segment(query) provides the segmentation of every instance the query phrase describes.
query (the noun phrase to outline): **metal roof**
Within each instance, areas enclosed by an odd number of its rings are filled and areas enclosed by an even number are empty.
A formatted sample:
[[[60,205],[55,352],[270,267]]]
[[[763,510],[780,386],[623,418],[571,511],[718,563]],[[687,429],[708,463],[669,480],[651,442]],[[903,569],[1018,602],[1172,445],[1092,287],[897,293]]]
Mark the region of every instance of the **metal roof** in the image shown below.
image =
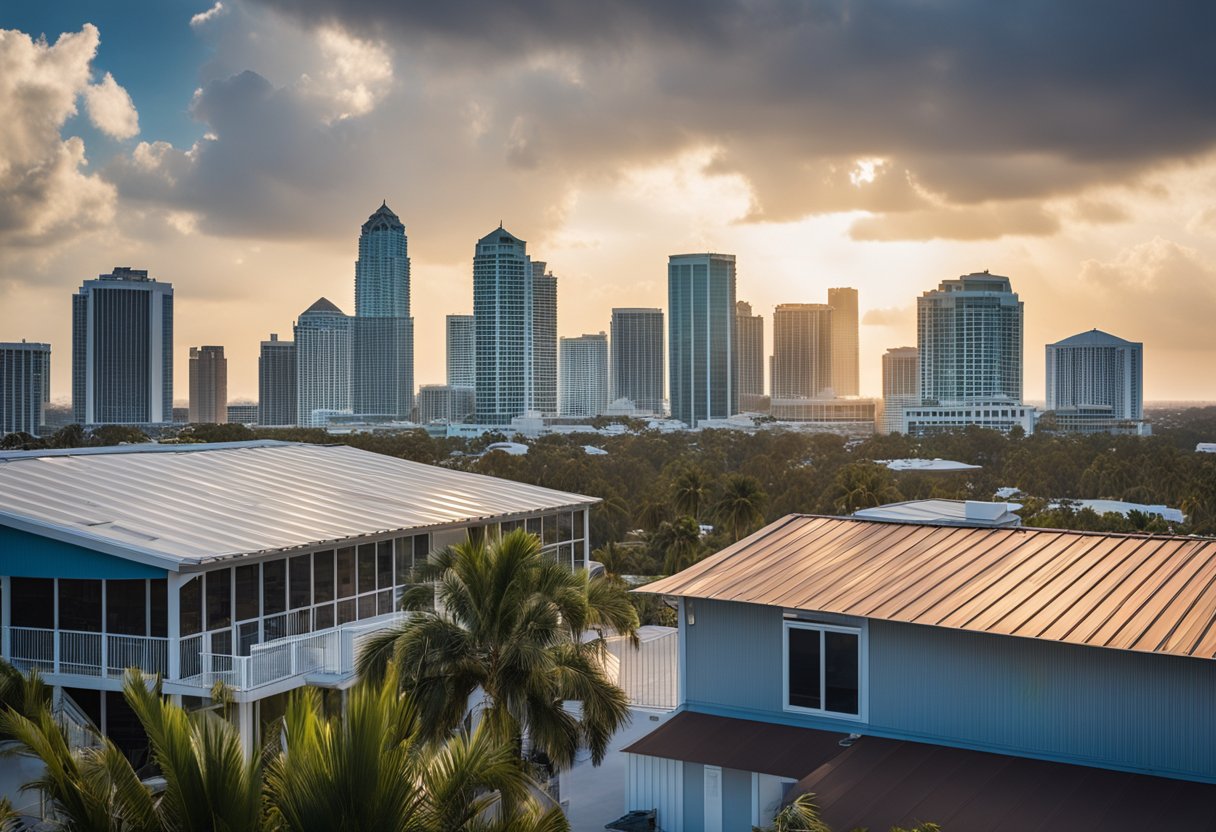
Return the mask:
[[[948,527],[797,515],[790,515],[683,571],[635,590],[639,592],[749,603],[1087,645],[1191,657],[1216,658],[1216,540],[1174,536],[1123,535],[1026,528],[1003,529]]]
[[[855,511],[852,516],[862,519],[925,524],[994,527],[1019,526],[1022,519],[1014,512],[1023,507],[1018,503],[969,501],[935,498],[891,503]]]
[[[143,445],[106,448],[0,453],[0,524],[171,569],[237,555],[271,552],[380,533],[437,527],[596,503],[598,499],[414,462],[344,446],[326,446],[269,441],[187,445]]]

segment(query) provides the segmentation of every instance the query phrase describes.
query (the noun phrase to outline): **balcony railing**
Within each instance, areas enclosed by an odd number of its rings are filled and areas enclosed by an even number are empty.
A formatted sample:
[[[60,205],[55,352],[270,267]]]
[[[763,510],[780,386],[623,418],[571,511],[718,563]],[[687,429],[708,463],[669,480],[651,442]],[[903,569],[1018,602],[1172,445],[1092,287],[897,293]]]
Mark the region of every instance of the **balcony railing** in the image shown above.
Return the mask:
[[[167,638],[133,636],[19,627],[8,628],[11,663],[21,670],[119,679],[131,666],[178,683],[208,689],[218,680],[235,690],[245,691],[304,675],[348,676],[354,672],[356,657],[363,644],[372,634],[400,623],[406,614],[392,613],[323,630],[286,637],[251,646],[249,656],[236,656],[210,652],[210,635],[205,633],[181,638],[173,648]],[[170,678],[169,649],[178,649],[178,678]]]

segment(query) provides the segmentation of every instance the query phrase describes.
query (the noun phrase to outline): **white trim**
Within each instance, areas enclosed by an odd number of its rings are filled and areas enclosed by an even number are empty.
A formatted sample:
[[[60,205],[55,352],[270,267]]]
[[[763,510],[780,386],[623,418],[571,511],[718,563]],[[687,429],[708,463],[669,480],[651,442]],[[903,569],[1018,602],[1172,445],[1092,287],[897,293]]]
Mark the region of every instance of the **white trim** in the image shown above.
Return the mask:
[[[808,714],[853,722],[868,722],[868,623],[864,621],[852,626],[806,620],[795,620],[787,618],[783,621],[782,638],[782,708],[785,712]],[[823,636],[824,632],[838,632],[856,635],[858,639],[858,715],[826,710],[825,678],[826,668],[826,654],[823,648]],[[820,666],[820,686],[822,707],[818,708],[791,705],[789,699],[789,633],[791,629],[815,630],[821,633]]]
[[[685,613],[685,598],[680,596],[677,600],[678,609],[677,634],[678,658],[677,689],[677,707],[683,707],[686,701],[687,653],[687,627]]]

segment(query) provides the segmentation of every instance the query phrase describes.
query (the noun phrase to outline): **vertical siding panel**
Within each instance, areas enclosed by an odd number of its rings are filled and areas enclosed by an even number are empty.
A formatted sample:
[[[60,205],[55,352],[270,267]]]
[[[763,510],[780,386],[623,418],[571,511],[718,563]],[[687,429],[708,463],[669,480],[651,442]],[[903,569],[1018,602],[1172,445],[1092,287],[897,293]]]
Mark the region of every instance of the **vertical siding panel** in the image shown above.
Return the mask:
[[[776,607],[698,600],[693,601],[697,623],[686,628],[687,673],[685,681],[685,696],[688,703],[710,703],[758,711],[781,711],[782,611]]]

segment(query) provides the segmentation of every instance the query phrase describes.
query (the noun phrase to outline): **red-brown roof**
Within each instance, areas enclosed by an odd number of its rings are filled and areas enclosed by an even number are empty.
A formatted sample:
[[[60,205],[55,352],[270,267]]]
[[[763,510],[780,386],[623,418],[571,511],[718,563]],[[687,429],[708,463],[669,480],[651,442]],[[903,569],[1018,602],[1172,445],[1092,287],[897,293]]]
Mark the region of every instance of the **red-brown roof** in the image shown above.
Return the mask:
[[[1216,656],[1216,540],[1174,536],[1120,535],[1045,529],[954,528],[812,516],[790,515],[683,571],[642,587],[641,592],[742,602],[1146,652],[1207,658]]]

